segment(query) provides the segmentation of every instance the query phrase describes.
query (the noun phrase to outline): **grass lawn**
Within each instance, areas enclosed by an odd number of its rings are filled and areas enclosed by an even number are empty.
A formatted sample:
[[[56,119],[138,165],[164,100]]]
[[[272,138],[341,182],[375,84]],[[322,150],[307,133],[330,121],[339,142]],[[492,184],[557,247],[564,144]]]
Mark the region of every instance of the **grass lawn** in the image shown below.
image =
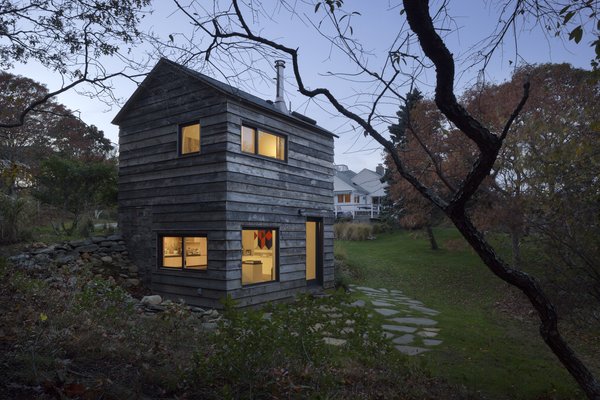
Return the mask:
[[[436,318],[441,329],[440,338],[445,342],[433,351],[420,356],[433,375],[442,377],[494,398],[527,399],[562,399],[583,398],[574,381],[538,336],[538,324],[535,315],[529,313],[528,303],[492,274],[469,248],[454,229],[437,229],[436,235],[442,249],[431,251],[426,237],[406,232],[380,234],[375,241],[336,241],[336,253],[345,257],[352,276],[351,283],[375,287],[395,288],[441,312]]]

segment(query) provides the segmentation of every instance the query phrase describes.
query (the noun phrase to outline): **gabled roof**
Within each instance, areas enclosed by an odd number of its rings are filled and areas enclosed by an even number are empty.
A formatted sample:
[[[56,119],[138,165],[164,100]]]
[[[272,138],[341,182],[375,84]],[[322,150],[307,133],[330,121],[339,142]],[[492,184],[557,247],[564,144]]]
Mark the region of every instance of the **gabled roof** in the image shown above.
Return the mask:
[[[119,123],[127,113],[137,98],[143,92],[143,88],[148,85],[152,77],[158,69],[168,66],[186,75],[215,89],[230,98],[259,107],[264,110],[282,117],[302,126],[326,135],[336,137],[338,136],[315,124],[313,120],[296,112],[290,113],[285,113],[276,108],[273,102],[267,101],[258,97],[186,67],[167,59],[163,57],[159,61],[142,82],[114,118],[112,123],[118,125]]]
[[[387,183],[382,183],[380,180],[383,176],[374,171],[365,168],[358,173],[358,174],[350,170],[343,170],[345,171],[336,170],[334,178],[334,192],[346,192],[351,190],[354,192],[371,196],[384,196]]]

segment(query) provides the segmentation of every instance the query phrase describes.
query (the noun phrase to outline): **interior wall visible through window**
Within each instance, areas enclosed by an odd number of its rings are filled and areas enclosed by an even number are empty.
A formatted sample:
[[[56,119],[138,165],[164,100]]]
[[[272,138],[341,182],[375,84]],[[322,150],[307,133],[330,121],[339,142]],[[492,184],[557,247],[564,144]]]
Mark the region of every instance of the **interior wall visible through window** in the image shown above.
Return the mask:
[[[277,135],[245,126],[242,126],[241,131],[241,150],[246,153],[257,154],[263,156],[280,160],[286,160],[286,150],[287,140],[285,136]]]
[[[163,236],[160,241],[162,248],[162,268],[201,270],[207,269],[207,238],[203,236]]]
[[[277,279],[277,265],[278,233],[276,229],[248,229],[246,228],[242,230],[242,285],[247,285],[265,282],[274,281]]]
[[[200,153],[200,123],[194,123],[180,126],[180,154]]]

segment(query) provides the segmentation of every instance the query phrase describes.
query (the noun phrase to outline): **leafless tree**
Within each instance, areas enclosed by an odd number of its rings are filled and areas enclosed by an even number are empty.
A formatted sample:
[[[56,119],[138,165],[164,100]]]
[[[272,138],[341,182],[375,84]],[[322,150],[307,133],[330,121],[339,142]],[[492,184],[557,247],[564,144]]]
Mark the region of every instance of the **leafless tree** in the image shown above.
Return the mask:
[[[273,14],[259,1],[242,2],[235,0],[223,7],[219,1],[207,7],[203,2],[174,0],[178,9],[187,16],[195,28],[191,36],[172,37],[161,47],[161,51],[180,55],[179,61],[201,63],[203,67],[223,71],[219,63],[226,63],[237,68],[233,73],[222,75],[230,79],[249,70],[256,73],[257,60],[284,57],[291,61],[295,85],[300,93],[310,99],[327,103],[364,133],[372,138],[388,152],[401,176],[450,219],[489,269],[502,280],[518,288],[527,296],[539,315],[541,336],[590,399],[600,399],[600,384],[563,338],[559,330],[556,310],[535,278],[510,266],[500,258],[471,221],[467,207],[485,178],[489,176],[505,139],[528,98],[529,83],[524,84],[522,95],[500,132],[492,132],[459,104],[455,92],[457,69],[455,57],[447,48],[445,34],[456,27],[448,14],[447,1],[442,1],[434,10],[427,1],[403,0],[402,4],[389,5],[389,9],[398,14],[398,31],[392,35],[385,60],[378,64],[370,62],[367,50],[353,34],[353,19],[359,17],[357,13],[345,11],[341,0],[319,0],[312,3],[317,22],[296,10],[298,3],[281,1],[276,5],[316,29],[332,50],[340,51],[352,65],[351,71],[324,74],[346,80],[369,90],[357,89],[355,94],[343,99],[324,87],[311,88],[302,69],[300,48],[285,44],[285,40],[274,40],[262,34],[257,19],[271,19]],[[407,87],[427,73],[435,73],[435,104],[453,126],[460,130],[478,148],[478,155],[470,170],[449,193],[438,193],[411,173],[384,132],[392,119],[385,107],[388,102],[399,104]],[[543,26],[550,20],[565,25],[565,5],[558,1],[508,0],[499,5],[501,20],[496,30],[467,54],[461,55],[463,62],[484,71],[494,53],[523,19]],[[518,48],[515,52],[515,63],[519,57]],[[181,39],[189,40],[186,46]]]

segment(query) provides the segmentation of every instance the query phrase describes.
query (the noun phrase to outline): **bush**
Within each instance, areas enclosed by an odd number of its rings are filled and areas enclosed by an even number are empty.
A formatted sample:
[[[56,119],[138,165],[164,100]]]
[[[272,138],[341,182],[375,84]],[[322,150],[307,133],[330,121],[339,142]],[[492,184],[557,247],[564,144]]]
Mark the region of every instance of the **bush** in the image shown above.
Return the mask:
[[[403,360],[384,337],[380,327],[371,320],[366,309],[349,306],[350,298],[342,292],[328,298],[315,299],[308,296],[301,296],[292,306],[288,304],[268,305],[262,310],[241,311],[226,301],[225,319],[219,325],[218,333],[213,335],[211,348],[197,353],[195,371],[189,382],[202,392],[202,398],[234,398],[238,399],[273,398],[327,398],[334,393],[340,395],[340,382],[350,359],[357,368],[385,367],[389,376],[365,374],[360,385],[368,384],[371,376],[386,379],[406,369]],[[328,336],[342,339],[346,342],[339,347],[327,344],[324,338]]]
[[[31,232],[28,228],[31,226],[31,222],[33,218],[34,209],[30,201],[24,198],[8,196],[4,194],[0,194],[0,243],[14,243],[31,238]]]
[[[363,223],[338,223],[334,225],[334,232],[336,239],[341,240],[353,240],[355,241],[366,240],[372,237],[373,231],[373,227],[371,224]]]

